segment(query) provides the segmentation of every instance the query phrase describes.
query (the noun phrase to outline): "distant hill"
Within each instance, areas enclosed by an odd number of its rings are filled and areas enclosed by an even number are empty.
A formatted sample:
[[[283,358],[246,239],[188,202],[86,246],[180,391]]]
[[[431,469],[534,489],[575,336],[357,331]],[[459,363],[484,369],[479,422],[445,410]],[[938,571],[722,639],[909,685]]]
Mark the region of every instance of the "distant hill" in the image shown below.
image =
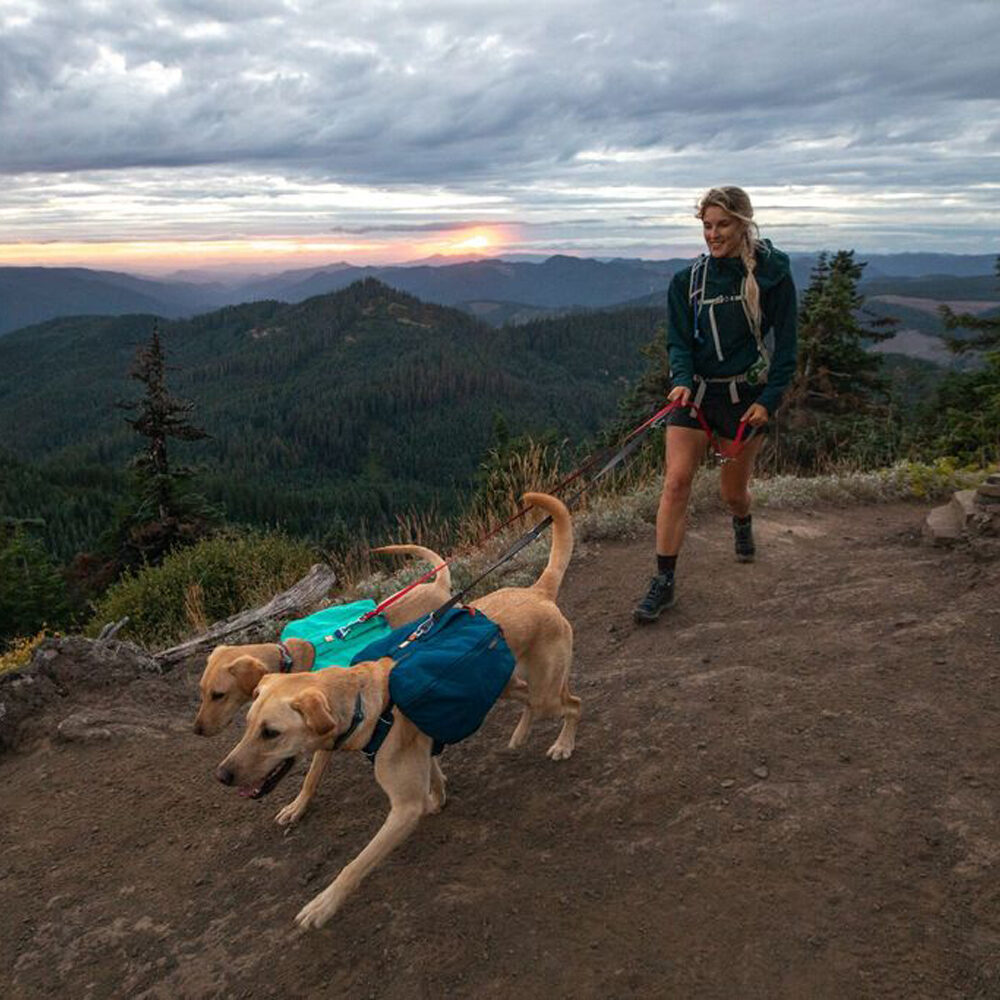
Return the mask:
[[[919,252],[892,254],[864,254],[859,252],[855,257],[869,262],[865,275],[867,280],[884,277],[918,278],[929,275],[940,275],[956,277],[971,277],[995,275],[996,254],[971,255]]]
[[[268,297],[293,302],[315,295],[336,291],[361,278],[374,277],[392,287],[438,304],[455,305],[464,301],[487,301],[508,302],[541,308],[596,307],[613,305],[659,289],[674,271],[686,263],[682,261],[606,262],[557,254],[540,262],[519,262],[493,258],[448,265],[431,265],[359,268],[338,266],[334,268],[289,272],[239,286],[232,291],[242,302]]]
[[[464,308],[492,323],[521,322],[539,315],[630,304],[662,305],[670,277],[689,260],[595,259],[558,255],[542,259],[485,258],[448,264],[446,257],[408,266],[358,267],[343,262],[234,281],[205,282],[143,279],[124,273],[73,268],[0,268],[0,333],[66,315],[121,315],[138,311],[176,319],[226,305],[274,299],[291,303],[338,291],[359,280],[373,278],[428,302]],[[918,295],[920,286],[929,297],[972,297],[957,291],[965,280],[968,288],[996,288],[993,257],[934,254],[857,255],[866,262],[865,285],[880,288],[870,294]],[[793,254],[793,275],[800,289],[807,285],[817,254]],[[945,296],[941,289],[950,281],[954,287]]]
[[[449,512],[471,492],[476,470],[492,440],[495,418],[501,413],[511,433],[550,431],[580,443],[615,414],[619,396],[646,363],[638,348],[650,340],[660,316],[656,310],[601,311],[496,330],[455,309],[427,304],[369,278],[340,292],[291,305],[270,301],[228,307],[190,319],[159,324],[170,364],[170,390],[196,404],[195,419],[213,438],[177,453],[203,462],[209,496],[223,503],[232,519],[264,525],[283,524],[297,532],[328,540],[359,529],[363,522],[375,531],[409,508]],[[137,345],[148,341],[155,317],[134,316],[62,318],[0,337],[0,437],[16,462],[85,479],[90,468],[122,467],[139,444],[114,401],[138,396],[139,386],[126,377]],[[38,508],[7,498],[5,514],[38,517]]]
[[[64,315],[114,315],[128,313],[152,313],[165,317],[187,316],[216,306],[225,300],[226,293],[222,286],[149,280],[123,273],[79,268],[0,267],[0,334]]]

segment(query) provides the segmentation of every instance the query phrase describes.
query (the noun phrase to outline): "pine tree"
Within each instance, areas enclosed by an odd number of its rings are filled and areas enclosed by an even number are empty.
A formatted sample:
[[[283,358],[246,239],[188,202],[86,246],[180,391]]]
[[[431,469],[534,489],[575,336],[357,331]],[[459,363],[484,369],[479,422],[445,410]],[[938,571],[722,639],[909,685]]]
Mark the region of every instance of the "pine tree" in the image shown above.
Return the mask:
[[[190,488],[193,468],[171,463],[168,453],[168,440],[193,441],[207,439],[209,435],[190,421],[194,405],[169,394],[166,380],[167,366],[158,328],[154,326],[150,342],[138,349],[128,376],[142,384],[145,393],[140,400],[119,402],[117,407],[137,414],[125,421],[146,440],[145,447],[132,459],[133,489],[111,532],[111,545],[115,559],[125,568],[147,563],[158,564],[171,549],[204,538],[220,514]]]
[[[858,287],[865,265],[854,260],[854,251],[841,250],[832,256],[821,254],[811,276],[811,283],[802,296],[799,313],[797,374],[787,394],[769,456],[772,467],[812,471],[843,461],[868,465],[885,462],[896,452],[898,433],[890,397],[890,381],[882,371],[883,357],[869,350],[870,345],[892,337],[895,319],[868,317]]]
[[[882,371],[882,356],[868,350],[868,344],[892,338],[895,320],[880,318],[864,324],[864,299],[857,287],[866,264],[854,261],[854,251],[839,251],[831,258],[822,253],[811,276],[811,282],[802,299],[799,316],[797,376],[789,395],[789,402],[825,413],[875,412],[886,404],[889,383]]]

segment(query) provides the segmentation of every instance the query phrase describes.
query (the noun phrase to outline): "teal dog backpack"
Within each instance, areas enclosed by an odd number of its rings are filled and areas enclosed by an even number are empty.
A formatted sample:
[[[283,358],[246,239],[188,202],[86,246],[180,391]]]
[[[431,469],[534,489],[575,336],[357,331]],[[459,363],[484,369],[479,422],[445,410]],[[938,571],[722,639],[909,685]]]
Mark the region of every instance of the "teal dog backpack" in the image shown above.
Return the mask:
[[[358,652],[376,640],[390,633],[392,629],[382,615],[376,615],[364,621],[359,620],[366,614],[376,608],[374,600],[366,599],[350,603],[328,607],[304,618],[289,622],[283,629],[280,636],[281,642],[293,637],[304,640],[313,645],[315,656],[312,671],[332,666],[348,667]]]
[[[514,671],[515,659],[499,627],[484,614],[468,607],[456,607],[449,610],[423,633],[412,624],[402,626],[373,642],[354,657],[352,664],[388,656],[396,662],[389,676],[390,708],[382,713],[382,721],[365,752],[372,760],[391,725],[391,705],[395,704],[419,729],[435,741],[435,753],[444,745],[460,742],[477,730],[506,687]]]

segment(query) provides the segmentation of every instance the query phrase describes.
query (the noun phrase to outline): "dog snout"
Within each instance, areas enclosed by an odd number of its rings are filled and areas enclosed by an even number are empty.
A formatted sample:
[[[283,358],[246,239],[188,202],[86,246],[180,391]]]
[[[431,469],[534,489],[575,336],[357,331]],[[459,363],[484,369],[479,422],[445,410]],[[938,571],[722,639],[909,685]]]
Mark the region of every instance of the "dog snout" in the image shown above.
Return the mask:
[[[216,773],[217,780],[226,785],[232,785],[234,780],[234,775],[232,771],[223,765],[217,766]]]

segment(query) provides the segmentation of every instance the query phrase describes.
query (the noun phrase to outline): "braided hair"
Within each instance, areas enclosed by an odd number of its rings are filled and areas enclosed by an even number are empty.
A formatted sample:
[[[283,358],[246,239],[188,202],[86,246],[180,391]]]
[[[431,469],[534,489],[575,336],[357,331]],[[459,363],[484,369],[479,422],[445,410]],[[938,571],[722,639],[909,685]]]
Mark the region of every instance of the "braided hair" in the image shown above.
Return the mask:
[[[761,318],[760,291],[755,275],[756,262],[756,250],[761,246],[758,226],[753,220],[753,209],[749,196],[742,188],[734,186],[724,186],[710,189],[703,196],[698,205],[696,215],[700,220],[709,206],[716,206],[743,223],[740,245],[740,256],[746,271],[746,299],[751,313],[759,323]]]

